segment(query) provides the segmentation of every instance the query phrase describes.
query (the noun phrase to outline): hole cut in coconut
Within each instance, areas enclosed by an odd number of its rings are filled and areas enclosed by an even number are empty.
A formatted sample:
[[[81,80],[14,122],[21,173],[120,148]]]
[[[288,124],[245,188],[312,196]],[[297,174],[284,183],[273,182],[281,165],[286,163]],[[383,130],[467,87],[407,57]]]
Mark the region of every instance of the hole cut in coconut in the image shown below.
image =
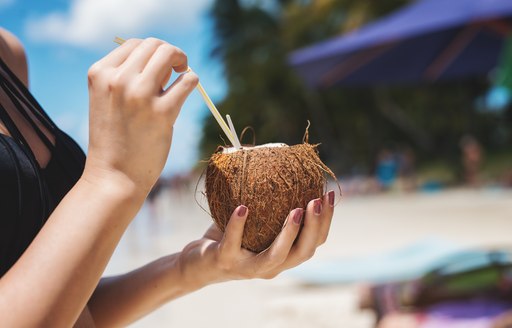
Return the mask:
[[[291,146],[280,143],[268,144],[237,149],[233,147],[219,147],[209,160],[205,179],[206,195],[213,220],[223,232],[235,208],[242,204],[248,207],[249,212],[244,231],[242,246],[254,252],[260,252],[269,247],[282,229],[285,220],[290,211],[296,208],[305,208],[310,200],[322,197],[325,192],[328,176],[337,179],[330,169],[318,157],[317,145],[305,143]]]
[[[248,151],[255,149],[263,148],[268,147],[270,148],[275,147],[287,147],[289,146],[283,143],[268,143],[266,144],[254,146],[244,146],[240,149],[235,147],[221,147],[222,149],[222,153],[226,154],[233,153],[237,151],[245,150]]]

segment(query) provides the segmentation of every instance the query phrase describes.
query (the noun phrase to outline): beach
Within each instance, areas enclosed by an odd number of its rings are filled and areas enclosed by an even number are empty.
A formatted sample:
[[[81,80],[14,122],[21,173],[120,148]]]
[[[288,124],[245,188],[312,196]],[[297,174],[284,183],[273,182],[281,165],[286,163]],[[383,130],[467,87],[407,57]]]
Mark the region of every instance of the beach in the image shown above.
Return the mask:
[[[462,247],[504,247],[512,245],[512,190],[496,188],[454,189],[432,192],[402,193],[398,192],[361,196],[343,196],[337,204],[329,237],[307,264],[321,263],[327,261],[345,261],[350,264],[350,259],[363,259],[400,249],[423,240],[438,240]],[[150,315],[135,323],[130,327],[240,327],[253,328],[301,327],[328,328],[332,327],[361,328],[372,327],[374,320],[372,313],[358,309],[358,285],[364,281],[352,281],[344,283],[314,285],[306,283],[293,274],[286,272],[271,280],[237,281],[213,285],[169,303]],[[122,273],[165,255],[180,251],[187,243],[200,237],[212,221],[203,207],[207,208],[203,196],[191,187],[178,190],[163,190],[151,205],[147,203],[125,233],[106,271],[106,275]]]

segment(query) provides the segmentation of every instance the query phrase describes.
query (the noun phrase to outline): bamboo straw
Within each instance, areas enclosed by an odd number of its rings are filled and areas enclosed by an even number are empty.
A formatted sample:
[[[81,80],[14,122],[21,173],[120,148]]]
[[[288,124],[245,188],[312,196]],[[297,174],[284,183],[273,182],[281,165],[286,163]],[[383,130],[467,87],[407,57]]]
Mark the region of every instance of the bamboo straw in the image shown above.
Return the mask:
[[[203,87],[199,81],[196,87],[210,111],[213,116],[233,146],[236,146],[236,142],[238,139],[235,133],[234,136],[230,129],[223,119],[221,115],[213,103]],[[120,45],[126,41],[119,37],[115,37],[114,42]],[[186,72],[192,71],[189,66]],[[239,150],[242,147],[240,145]],[[238,145],[240,144],[238,141]]]

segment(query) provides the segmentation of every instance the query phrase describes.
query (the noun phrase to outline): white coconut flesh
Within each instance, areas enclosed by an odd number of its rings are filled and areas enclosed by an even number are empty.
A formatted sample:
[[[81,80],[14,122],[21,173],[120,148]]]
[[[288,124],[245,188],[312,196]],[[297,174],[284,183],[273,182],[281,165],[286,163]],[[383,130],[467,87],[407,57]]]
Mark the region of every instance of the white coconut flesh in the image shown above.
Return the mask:
[[[224,147],[222,153],[224,154],[228,154],[236,152],[240,150],[248,150],[252,150],[260,148],[265,148],[284,147],[288,147],[288,145],[283,143],[266,143],[268,144],[264,144],[255,146],[244,146],[240,149],[238,149],[235,147]]]

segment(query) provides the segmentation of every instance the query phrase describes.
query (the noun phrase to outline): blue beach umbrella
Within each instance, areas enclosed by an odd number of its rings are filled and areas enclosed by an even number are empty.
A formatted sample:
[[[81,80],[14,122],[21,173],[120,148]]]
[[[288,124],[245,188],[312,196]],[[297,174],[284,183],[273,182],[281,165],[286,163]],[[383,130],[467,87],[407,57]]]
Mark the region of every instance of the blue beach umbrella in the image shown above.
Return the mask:
[[[319,88],[340,85],[401,84],[480,76],[487,74],[497,65],[505,39],[512,34],[512,0],[419,0],[410,5],[348,34],[340,36],[294,51],[289,58],[291,64],[308,85]]]

